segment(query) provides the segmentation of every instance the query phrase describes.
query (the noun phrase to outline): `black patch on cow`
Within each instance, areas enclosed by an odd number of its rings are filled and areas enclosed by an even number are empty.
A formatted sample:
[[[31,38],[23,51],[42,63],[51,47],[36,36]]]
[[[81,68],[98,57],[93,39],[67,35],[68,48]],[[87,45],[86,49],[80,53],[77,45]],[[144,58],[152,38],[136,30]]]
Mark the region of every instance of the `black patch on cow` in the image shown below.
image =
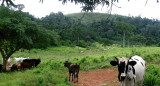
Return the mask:
[[[135,69],[132,65],[132,69],[134,76],[135,74]]]
[[[118,64],[118,70],[119,72],[118,77],[119,81],[121,81],[120,76],[120,74],[125,72],[125,62],[120,62],[120,64]]]
[[[142,65],[144,67],[143,63],[141,62],[140,62]]]
[[[132,66],[136,65],[137,62],[135,61],[129,61],[128,64]]]
[[[140,61],[138,59],[134,58],[135,60]]]
[[[124,73],[125,71],[125,62],[120,62],[118,69],[120,73]]]
[[[126,75],[128,70],[128,65],[132,64],[131,67],[132,65],[132,69],[134,76],[135,74],[135,68],[133,66],[138,62],[135,61],[130,61],[130,62],[129,64],[129,60],[133,58],[130,57],[127,63],[126,70]],[[136,60],[138,61],[138,59]]]
[[[113,66],[119,65],[118,64],[118,62],[116,61],[112,61],[109,63]]]
[[[2,70],[3,65],[1,63],[0,65],[0,73]]]

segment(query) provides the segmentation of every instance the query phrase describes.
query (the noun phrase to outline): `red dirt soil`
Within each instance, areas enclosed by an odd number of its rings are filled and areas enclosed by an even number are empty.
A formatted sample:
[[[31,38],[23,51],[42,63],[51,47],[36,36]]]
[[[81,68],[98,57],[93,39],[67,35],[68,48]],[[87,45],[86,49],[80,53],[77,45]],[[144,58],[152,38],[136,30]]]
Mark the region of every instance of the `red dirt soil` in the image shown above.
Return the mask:
[[[87,72],[80,72],[79,75],[79,82],[77,83],[75,83],[75,85],[80,86],[119,86],[118,77],[117,78],[118,72],[116,69],[97,69],[99,70],[95,70]]]

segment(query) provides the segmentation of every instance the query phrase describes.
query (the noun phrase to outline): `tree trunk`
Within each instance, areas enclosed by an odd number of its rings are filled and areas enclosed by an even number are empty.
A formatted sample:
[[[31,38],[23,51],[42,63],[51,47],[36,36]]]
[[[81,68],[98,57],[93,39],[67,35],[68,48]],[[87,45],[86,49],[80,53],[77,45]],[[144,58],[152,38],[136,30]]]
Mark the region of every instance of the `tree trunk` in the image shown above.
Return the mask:
[[[125,31],[123,31],[123,48],[125,48]]]
[[[7,58],[5,57],[3,57],[3,66],[2,70],[5,71],[6,71]]]
[[[130,42],[128,38],[128,48],[130,46]]]
[[[77,39],[78,45],[79,43],[79,33]]]

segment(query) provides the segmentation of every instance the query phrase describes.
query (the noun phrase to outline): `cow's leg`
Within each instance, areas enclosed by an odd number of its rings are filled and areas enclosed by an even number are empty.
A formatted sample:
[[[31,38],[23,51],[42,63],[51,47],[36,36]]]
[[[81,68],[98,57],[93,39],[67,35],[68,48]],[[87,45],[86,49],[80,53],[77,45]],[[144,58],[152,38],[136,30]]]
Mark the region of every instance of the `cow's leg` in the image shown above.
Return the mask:
[[[129,83],[130,83],[129,86],[135,86],[135,82],[133,78]]]
[[[78,81],[78,72],[77,74],[77,83]]]
[[[139,82],[139,86],[142,86],[143,84],[143,80]]]
[[[70,74],[69,72],[69,82],[70,80],[71,72]]]
[[[126,84],[123,80],[120,84],[120,86],[127,86],[124,84]]]
[[[74,74],[74,73],[72,73],[72,80],[73,82]]]
[[[123,82],[120,82],[120,86],[123,86]]]
[[[76,79],[75,72],[73,76],[74,76],[74,83],[75,81],[75,77]]]

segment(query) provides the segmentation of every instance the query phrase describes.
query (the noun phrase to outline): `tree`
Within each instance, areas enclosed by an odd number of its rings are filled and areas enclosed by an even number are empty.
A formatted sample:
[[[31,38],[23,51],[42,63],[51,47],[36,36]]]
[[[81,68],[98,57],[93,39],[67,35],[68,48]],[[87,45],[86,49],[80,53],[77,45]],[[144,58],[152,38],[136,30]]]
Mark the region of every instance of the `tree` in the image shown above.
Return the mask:
[[[133,25],[128,23],[122,22],[117,21],[116,24],[116,28],[122,31],[123,33],[123,48],[125,48],[125,42],[126,34],[127,32],[131,32],[131,31],[136,29],[137,28]]]
[[[3,60],[3,69],[5,72],[6,68],[6,63],[9,57],[14,53],[20,49],[30,49],[35,47],[36,48],[44,48],[50,45],[51,41],[53,37],[52,37],[46,33],[49,32],[41,26],[39,25],[37,25],[37,23],[33,21],[28,17],[26,17],[25,13],[23,13],[20,11],[14,11],[7,8],[3,6],[1,6],[0,9],[0,43],[0,50]]]
[[[139,44],[140,46],[145,44],[146,42],[146,38],[143,36],[139,34],[138,35],[132,36],[132,40],[136,42],[136,46],[137,45]]]

